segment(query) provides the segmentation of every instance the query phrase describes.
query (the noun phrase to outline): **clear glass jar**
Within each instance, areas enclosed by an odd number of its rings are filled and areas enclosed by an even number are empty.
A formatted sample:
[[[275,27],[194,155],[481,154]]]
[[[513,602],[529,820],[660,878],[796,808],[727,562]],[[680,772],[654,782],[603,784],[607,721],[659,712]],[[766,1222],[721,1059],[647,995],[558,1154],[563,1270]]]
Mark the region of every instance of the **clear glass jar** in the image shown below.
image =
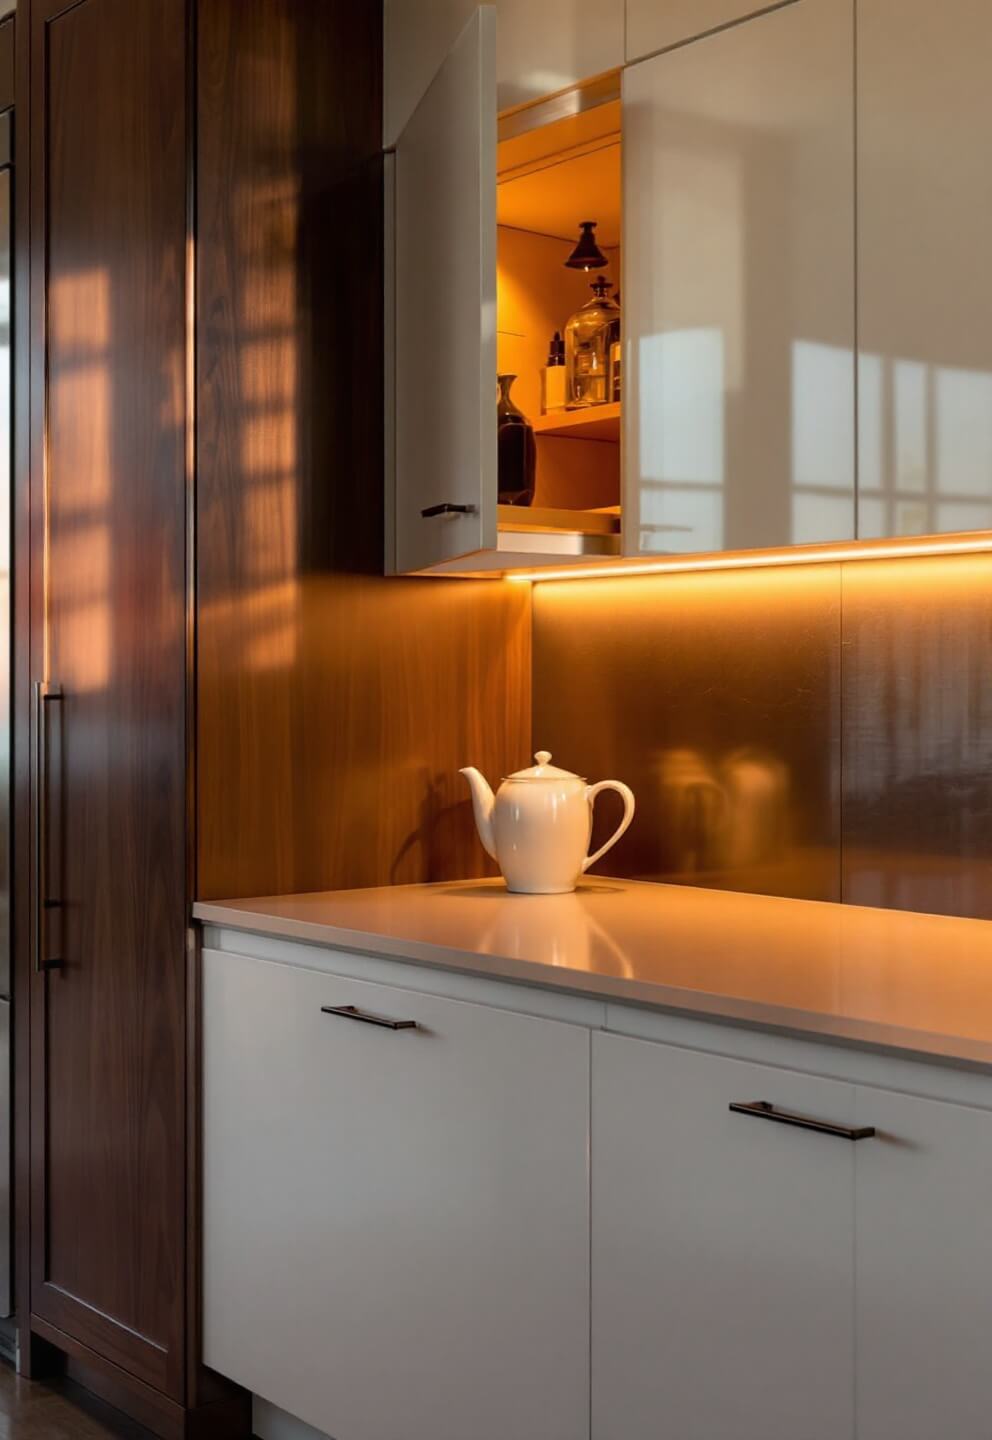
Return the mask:
[[[567,403],[571,409],[606,403],[610,399],[608,382],[611,328],[619,325],[620,308],[609,296],[610,282],[601,276],[590,284],[594,295],[568,320],[565,331]]]

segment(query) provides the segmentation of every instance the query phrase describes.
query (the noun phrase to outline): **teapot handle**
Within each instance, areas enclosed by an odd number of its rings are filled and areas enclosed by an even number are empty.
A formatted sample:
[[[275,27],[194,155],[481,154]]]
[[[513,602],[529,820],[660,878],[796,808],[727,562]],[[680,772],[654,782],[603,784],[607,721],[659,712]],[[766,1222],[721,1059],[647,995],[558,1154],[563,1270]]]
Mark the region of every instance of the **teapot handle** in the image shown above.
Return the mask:
[[[594,864],[618,841],[628,828],[633,818],[635,806],[634,796],[629,787],[621,782],[613,780],[604,780],[587,788],[587,799],[591,809],[598,794],[605,790],[614,790],[623,798],[624,812],[621,822],[611,836],[601,848],[592,855],[586,857],[582,865],[583,874]]]

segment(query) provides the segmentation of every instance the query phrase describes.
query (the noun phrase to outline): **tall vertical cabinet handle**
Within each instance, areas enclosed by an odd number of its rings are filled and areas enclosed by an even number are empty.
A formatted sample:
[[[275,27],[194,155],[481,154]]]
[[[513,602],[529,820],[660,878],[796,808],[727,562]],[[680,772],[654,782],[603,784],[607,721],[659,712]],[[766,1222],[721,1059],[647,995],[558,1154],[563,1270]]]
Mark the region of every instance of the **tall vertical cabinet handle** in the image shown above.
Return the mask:
[[[61,907],[61,897],[50,894],[49,862],[50,858],[49,802],[50,763],[48,718],[51,705],[61,705],[63,694],[61,686],[41,680],[34,688],[36,732],[36,766],[35,887],[36,907],[34,930],[34,969],[39,973],[62,967],[62,958],[48,956],[48,920],[50,912]]]

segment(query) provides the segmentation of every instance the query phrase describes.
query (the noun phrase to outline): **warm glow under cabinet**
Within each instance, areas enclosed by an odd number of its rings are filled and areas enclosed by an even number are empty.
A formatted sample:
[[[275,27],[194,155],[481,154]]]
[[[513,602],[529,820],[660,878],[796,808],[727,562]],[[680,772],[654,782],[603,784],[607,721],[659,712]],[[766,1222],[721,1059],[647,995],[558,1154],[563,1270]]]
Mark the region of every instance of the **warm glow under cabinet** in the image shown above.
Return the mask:
[[[620,559],[596,564],[536,568],[503,573],[503,578],[518,582],[535,582],[546,580],[616,579],[653,574],[707,572],[921,557],[976,554],[992,551],[992,531],[884,541],[869,540],[838,545],[796,546],[776,550],[682,556],[662,556],[655,560]]]

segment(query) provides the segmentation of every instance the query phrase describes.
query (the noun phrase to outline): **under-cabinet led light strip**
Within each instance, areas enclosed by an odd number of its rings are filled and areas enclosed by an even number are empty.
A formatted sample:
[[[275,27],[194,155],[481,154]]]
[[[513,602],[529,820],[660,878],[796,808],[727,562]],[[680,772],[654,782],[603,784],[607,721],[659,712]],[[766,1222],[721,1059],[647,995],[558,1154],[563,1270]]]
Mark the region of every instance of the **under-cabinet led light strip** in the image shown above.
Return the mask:
[[[580,565],[507,573],[506,578],[515,582],[609,579],[655,574],[714,571],[793,566],[844,561],[906,558],[992,552],[992,531],[983,533],[935,537],[904,541],[874,542],[853,545],[802,547],[785,550],[678,558],[670,556],[649,561],[635,561],[629,564],[607,561],[597,565]]]

